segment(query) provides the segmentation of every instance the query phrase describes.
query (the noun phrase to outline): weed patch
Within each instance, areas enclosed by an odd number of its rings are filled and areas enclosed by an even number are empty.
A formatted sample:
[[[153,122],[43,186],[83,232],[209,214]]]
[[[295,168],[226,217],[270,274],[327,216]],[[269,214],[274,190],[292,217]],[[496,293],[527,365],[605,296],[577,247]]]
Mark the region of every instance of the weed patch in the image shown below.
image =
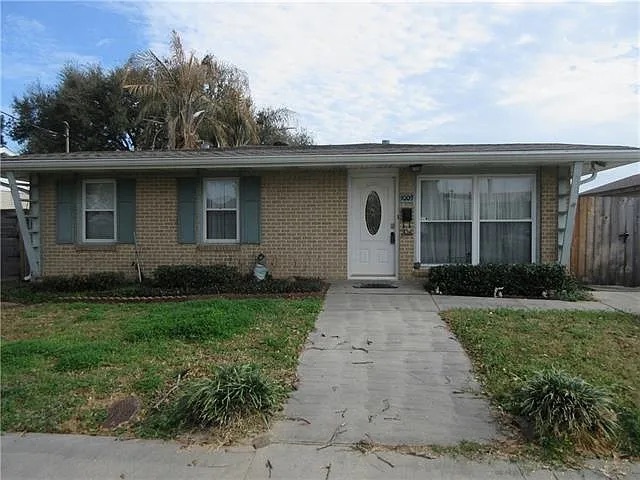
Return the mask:
[[[255,310],[243,303],[226,300],[222,300],[204,308],[199,304],[187,304],[182,308],[176,311],[173,305],[157,305],[152,307],[141,317],[132,319],[124,325],[124,333],[126,338],[133,341],[167,339],[180,339],[188,341],[205,341],[213,339],[226,339],[247,330],[256,320]]]
[[[624,453],[639,452],[640,391],[637,382],[640,375],[640,318],[636,315],[613,312],[589,311],[532,311],[501,309],[495,310],[461,310],[447,311],[442,314],[472,359],[486,389],[496,403],[512,413],[518,413],[514,406],[514,396],[526,380],[538,372],[556,368],[583,379],[597,388],[605,389],[611,394],[612,406],[618,413],[620,428],[617,435],[617,449]],[[549,455],[566,455],[574,452],[576,443],[550,437],[543,442]]]
[[[257,365],[265,378],[280,386],[290,385],[295,373],[298,355],[321,307],[321,298],[295,300],[273,299],[205,300],[167,304],[124,304],[50,303],[2,310],[1,379],[2,431],[102,434],[164,438],[174,437],[190,427],[176,423],[165,407],[173,402],[182,391],[182,386],[208,378],[216,367],[232,363]],[[114,399],[135,395],[142,402],[139,417],[133,422],[114,431],[101,428],[108,406]],[[233,427],[215,427],[208,430],[211,440],[228,442],[265,423],[251,420],[237,422]],[[184,380],[179,389],[169,396],[179,373]]]
[[[282,390],[261,372],[255,365],[246,364],[244,365],[229,365],[218,367],[210,378],[199,379],[192,382],[185,387],[182,396],[178,399],[174,414],[180,423],[193,427],[207,428],[213,426],[226,426],[244,416],[254,413],[268,414],[276,404],[281,394]]]

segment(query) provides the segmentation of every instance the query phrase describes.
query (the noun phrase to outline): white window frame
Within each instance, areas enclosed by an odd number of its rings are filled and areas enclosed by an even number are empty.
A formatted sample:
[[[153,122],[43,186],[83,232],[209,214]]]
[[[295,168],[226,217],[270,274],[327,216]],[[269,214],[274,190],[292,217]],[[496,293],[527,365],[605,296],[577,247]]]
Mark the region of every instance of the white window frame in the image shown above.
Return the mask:
[[[537,186],[537,179],[536,174],[506,173],[499,174],[481,174],[433,175],[419,175],[416,179],[416,189],[415,208],[416,212],[415,245],[415,261],[423,267],[439,266],[443,264],[427,264],[421,263],[421,235],[423,220],[421,209],[422,203],[422,181],[429,180],[466,179],[472,179],[472,254],[471,265],[479,265],[480,247],[480,222],[531,222],[531,263],[537,263],[537,211],[538,207]],[[531,180],[531,219],[518,219],[492,220],[480,218],[480,199],[479,180],[486,178],[527,178]],[[456,220],[455,222],[464,222]]]
[[[117,241],[117,183],[115,179],[87,179],[82,181],[82,234],[83,242],[88,243],[113,243]],[[113,238],[95,239],[91,239],[87,238],[86,220],[86,213],[89,212],[99,212],[97,211],[113,212]],[[113,209],[93,209],[87,210],[86,201],[86,188],[87,184],[112,184],[113,187],[114,201]]]
[[[236,244],[240,243],[240,183],[238,177],[210,177],[203,180],[202,189],[202,237],[204,243],[219,244]],[[207,211],[236,211],[236,234],[235,239],[207,239]],[[236,208],[207,208],[207,184],[211,181],[233,181],[236,185]]]

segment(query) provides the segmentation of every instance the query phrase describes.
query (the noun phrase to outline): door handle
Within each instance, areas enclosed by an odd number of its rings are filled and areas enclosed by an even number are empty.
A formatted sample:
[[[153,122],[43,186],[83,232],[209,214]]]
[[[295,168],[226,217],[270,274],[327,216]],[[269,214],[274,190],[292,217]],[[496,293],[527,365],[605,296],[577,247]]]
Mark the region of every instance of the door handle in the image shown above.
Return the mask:
[[[390,242],[393,246],[395,243],[395,233],[393,230],[390,234]]]

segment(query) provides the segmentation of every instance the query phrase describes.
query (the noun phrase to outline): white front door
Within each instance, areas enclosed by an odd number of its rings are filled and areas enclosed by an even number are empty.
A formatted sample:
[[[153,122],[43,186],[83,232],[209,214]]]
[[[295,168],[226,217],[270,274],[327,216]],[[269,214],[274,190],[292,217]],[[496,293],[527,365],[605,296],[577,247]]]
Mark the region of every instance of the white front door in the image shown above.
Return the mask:
[[[395,178],[391,176],[381,176],[361,177],[350,177],[349,248],[350,277],[392,277],[396,275],[396,251]]]

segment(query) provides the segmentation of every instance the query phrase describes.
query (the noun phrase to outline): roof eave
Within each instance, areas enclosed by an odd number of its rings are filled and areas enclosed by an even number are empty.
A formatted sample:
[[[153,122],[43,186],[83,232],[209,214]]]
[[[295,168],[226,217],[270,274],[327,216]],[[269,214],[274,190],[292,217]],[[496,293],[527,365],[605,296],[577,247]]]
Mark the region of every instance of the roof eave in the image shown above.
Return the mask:
[[[238,156],[240,155],[189,157],[177,160],[175,156],[161,156],[150,158],[120,157],[106,157],[91,160],[73,158],[43,159],[4,161],[0,167],[2,172],[13,171],[19,174],[53,172],[78,172],[144,170],[167,170],[261,168],[299,167],[303,168],[332,167],[354,167],[377,166],[442,165],[459,166],[484,164],[503,165],[521,164],[525,162],[529,165],[549,165],[566,164],[578,161],[589,162],[598,162],[605,164],[600,169],[632,163],[640,160],[640,155],[637,151],[619,150],[572,150],[556,151],[498,151],[419,153],[359,154],[333,155],[286,155]]]

